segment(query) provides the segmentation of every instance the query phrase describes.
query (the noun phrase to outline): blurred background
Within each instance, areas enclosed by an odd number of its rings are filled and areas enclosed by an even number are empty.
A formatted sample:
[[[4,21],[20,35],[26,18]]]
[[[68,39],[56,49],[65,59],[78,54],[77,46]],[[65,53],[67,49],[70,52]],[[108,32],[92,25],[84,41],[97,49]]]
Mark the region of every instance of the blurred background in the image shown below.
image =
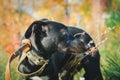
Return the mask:
[[[48,19],[60,22],[66,25],[73,26],[80,28],[84,30],[89,33],[96,43],[97,44],[106,38],[107,38],[107,41],[106,41],[99,46],[99,49],[101,57],[101,68],[104,79],[105,80],[120,80],[120,0],[0,0],[0,80],[5,80],[4,76],[5,68],[7,60],[11,53],[12,53],[19,48],[19,45],[21,38],[24,34],[26,30],[29,26],[34,20],[38,20],[44,18],[48,18]],[[20,75],[16,72],[16,66],[18,62],[16,61],[17,62],[13,62],[12,71],[13,80],[21,80],[21,79]],[[80,77],[83,75],[84,71],[83,70],[77,74],[74,78],[74,80],[79,80],[79,76]]]

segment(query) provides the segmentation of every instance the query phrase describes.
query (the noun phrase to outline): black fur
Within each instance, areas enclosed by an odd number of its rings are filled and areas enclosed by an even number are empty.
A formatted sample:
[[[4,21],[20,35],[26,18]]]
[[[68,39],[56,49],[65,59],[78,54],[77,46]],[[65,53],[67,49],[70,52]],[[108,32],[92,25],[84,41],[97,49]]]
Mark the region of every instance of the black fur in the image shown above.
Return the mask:
[[[33,22],[27,30],[25,34],[25,38],[30,39],[32,44],[32,46],[31,50],[35,51],[38,56],[42,56],[45,59],[49,59],[50,61],[43,72],[41,73],[43,74],[36,75],[40,77],[43,76],[48,76],[49,78],[49,80],[58,80],[58,73],[62,73],[61,71],[63,67],[67,64],[71,56],[74,57],[75,57],[74,54],[78,54],[83,52],[87,50],[88,48],[87,44],[92,38],[86,33],[83,35],[75,37],[73,36],[77,33],[81,33],[85,31],[82,30],[74,27],[68,27],[60,23],[54,21],[50,21],[46,19],[44,19],[37,21]],[[94,56],[89,55],[83,59],[81,63],[77,68],[78,71],[83,67],[85,71],[84,78],[85,76],[85,80],[103,80],[102,77],[100,69],[100,57],[99,52],[98,50]],[[19,67],[19,71],[23,72],[24,73],[30,73],[35,71],[39,69],[40,66],[35,65],[33,62],[32,62],[26,57],[24,61],[21,63]],[[74,73],[73,75],[70,74],[74,71],[74,67],[66,73],[62,78],[62,80],[73,80]],[[79,49],[79,53],[74,53],[68,49],[73,47]],[[26,80],[31,80],[31,77],[25,77]],[[91,46],[95,46],[94,42]],[[66,48],[68,48],[67,50],[63,50]]]

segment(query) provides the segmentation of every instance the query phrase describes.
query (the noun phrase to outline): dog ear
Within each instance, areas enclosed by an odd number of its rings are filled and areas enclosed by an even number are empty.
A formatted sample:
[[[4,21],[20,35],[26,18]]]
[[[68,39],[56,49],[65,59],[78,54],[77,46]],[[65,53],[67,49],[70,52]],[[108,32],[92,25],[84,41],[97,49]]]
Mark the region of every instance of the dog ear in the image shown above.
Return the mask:
[[[40,21],[42,20],[38,21],[34,21],[29,27],[26,31],[25,34],[25,38],[29,38],[31,36],[32,32],[35,32],[39,29],[44,32],[45,31],[47,30],[47,23],[44,21]]]
[[[31,36],[33,25],[34,27],[34,23],[32,23],[26,31],[25,34],[25,38],[29,38]]]

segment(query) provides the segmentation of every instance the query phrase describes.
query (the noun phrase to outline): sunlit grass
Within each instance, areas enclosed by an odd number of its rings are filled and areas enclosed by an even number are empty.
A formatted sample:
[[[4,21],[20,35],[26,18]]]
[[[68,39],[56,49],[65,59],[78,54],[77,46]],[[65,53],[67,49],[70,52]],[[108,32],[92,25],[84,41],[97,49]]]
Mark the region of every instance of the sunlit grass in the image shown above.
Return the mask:
[[[4,54],[5,53],[0,50],[0,80],[6,80],[4,78],[5,66],[7,59],[6,55]]]
[[[5,80],[5,70],[8,57],[4,52],[3,53],[1,49],[0,51],[0,80]],[[17,62],[16,64],[17,60],[11,64],[11,72],[12,80],[22,80],[22,79],[18,73],[17,74],[16,68]]]
[[[77,73],[74,77],[74,80],[80,80],[80,77],[83,77],[84,73],[84,72],[83,68],[81,71]]]
[[[120,57],[119,59],[120,53],[120,42],[117,32],[115,30],[115,29],[111,31],[108,36],[108,41],[100,48],[101,54],[101,67],[103,75],[105,80],[119,80],[120,78]]]

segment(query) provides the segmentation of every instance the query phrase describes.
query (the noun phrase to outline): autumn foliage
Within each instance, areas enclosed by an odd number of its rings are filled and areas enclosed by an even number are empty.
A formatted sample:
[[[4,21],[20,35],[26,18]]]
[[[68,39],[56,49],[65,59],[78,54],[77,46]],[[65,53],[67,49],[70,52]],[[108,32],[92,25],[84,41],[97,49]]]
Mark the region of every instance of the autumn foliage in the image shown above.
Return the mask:
[[[64,23],[64,24],[69,25],[80,27],[84,29],[94,36],[91,37],[99,36],[100,35],[100,31],[104,32],[107,29],[104,23],[106,18],[109,17],[106,15],[108,8],[109,10],[109,4],[110,2],[113,8],[112,9],[113,11],[117,10],[117,6],[115,5],[115,1],[108,2],[108,0],[86,0],[79,0],[81,1],[75,0],[76,1],[70,0],[44,0],[46,1],[40,0],[38,1],[34,0],[28,1],[30,0],[10,0],[4,1],[6,0],[1,0],[0,3],[0,13],[1,11],[0,18],[0,34],[2,34],[0,37],[0,44],[2,49],[8,54],[12,53],[15,50],[19,47],[20,40],[26,29],[33,21],[37,19],[38,20],[42,18],[46,18]],[[93,33],[96,32],[97,34]],[[100,40],[99,37],[98,40]]]
[[[0,38],[0,43],[1,47],[8,55],[12,53],[14,51],[19,48],[20,41],[21,35],[23,35],[24,32],[26,27],[32,22],[32,18],[28,15],[26,14],[22,15],[17,12],[16,11],[14,7],[13,6],[10,1],[6,1],[2,0],[0,2],[0,13],[1,11],[0,20],[0,35],[1,33]]]
[[[34,20],[38,20],[42,18],[48,18],[48,19],[57,21],[69,26],[75,26],[83,29],[88,33],[89,33],[95,42],[98,43],[106,38],[108,39],[107,41],[100,45],[99,50],[100,50],[101,58],[101,64],[102,70],[104,74],[104,79],[107,80],[119,80],[120,78],[120,64],[119,66],[120,61],[119,56],[120,56],[119,51],[120,53],[120,36],[119,38],[120,32],[120,0],[0,0],[0,61],[4,62],[6,56],[5,56],[1,58],[1,55],[9,55],[19,48],[20,43],[21,39],[25,32],[25,31]],[[79,79],[80,74],[77,79],[76,77],[75,80],[79,80]],[[2,68],[1,68],[0,73],[3,73]],[[0,77],[0,80],[5,80],[2,78]],[[0,65],[0,67],[4,66]]]

